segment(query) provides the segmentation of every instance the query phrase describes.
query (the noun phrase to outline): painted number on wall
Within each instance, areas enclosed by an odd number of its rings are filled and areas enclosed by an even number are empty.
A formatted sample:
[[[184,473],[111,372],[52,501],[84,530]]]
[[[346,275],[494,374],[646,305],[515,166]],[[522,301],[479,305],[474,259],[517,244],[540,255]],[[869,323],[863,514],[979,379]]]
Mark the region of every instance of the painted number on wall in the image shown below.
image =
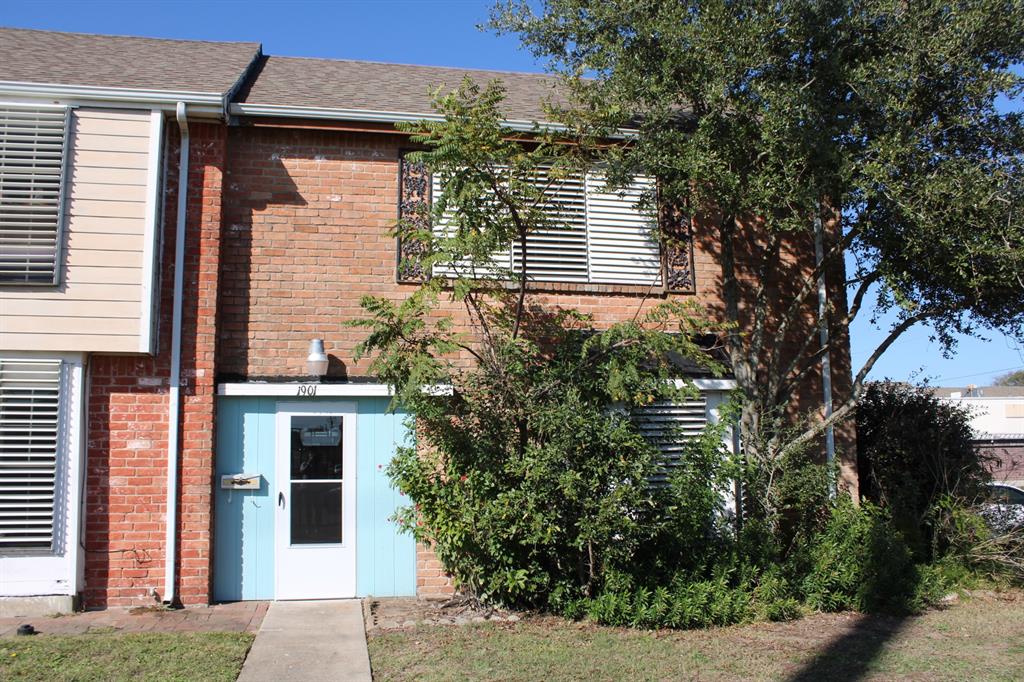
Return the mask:
[[[317,385],[313,384],[303,384],[298,386],[297,391],[297,396],[314,397],[317,391]]]

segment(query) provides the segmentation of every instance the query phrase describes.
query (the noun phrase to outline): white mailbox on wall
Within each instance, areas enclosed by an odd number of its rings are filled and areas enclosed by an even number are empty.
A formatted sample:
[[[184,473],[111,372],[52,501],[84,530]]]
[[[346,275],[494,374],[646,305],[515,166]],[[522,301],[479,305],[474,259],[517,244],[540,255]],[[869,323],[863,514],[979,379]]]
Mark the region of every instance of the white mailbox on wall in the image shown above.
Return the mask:
[[[261,488],[261,474],[255,474],[239,473],[237,474],[230,474],[222,475],[221,480],[221,489],[247,490],[257,490]]]

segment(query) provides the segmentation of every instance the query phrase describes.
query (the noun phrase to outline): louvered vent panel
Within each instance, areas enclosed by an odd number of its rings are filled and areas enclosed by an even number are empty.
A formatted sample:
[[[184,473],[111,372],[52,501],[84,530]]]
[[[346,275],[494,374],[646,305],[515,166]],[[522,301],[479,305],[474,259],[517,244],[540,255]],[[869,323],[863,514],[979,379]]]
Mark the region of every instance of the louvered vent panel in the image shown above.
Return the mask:
[[[476,275],[483,277],[492,277],[501,271],[507,271],[510,266],[510,253],[508,249],[494,254],[492,259],[493,267],[481,266],[479,263],[476,267]],[[449,265],[435,266],[433,272],[434,276],[449,277],[454,277],[458,274],[465,276],[473,276],[472,265],[468,259],[456,261]],[[452,213],[450,208],[436,225],[432,226],[435,235],[441,238],[449,238],[454,237],[456,229],[451,217]],[[436,201],[441,195],[442,191],[440,176],[435,173],[432,177],[432,194]]]
[[[57,280],[61,209],[61,192],[68,118],[66,109],[35,109],[0,105],[0,283],[51,284]]]
[[[544,207],[551,225],[530,233],[527,238],[525,266],[531,280],[546,282],[565,282],[660,285],[662,279],[660,249],[656,236],[656,218],[639,211],[638,200],[654,189],[654,179],[642,177],[623,190],[604,192],[604,178],[599,173],[553,178],[541,170],[535,180],[537,186],[543,188],[545,199]],[[508,249],[494,255],[494,269],[477,273],[490,276],[500,269],[519,273],[525,264],[520,244],[513,242]],[[469,262],[461,261],[447,267],[435,268],[434,275],[452,276],[456,270],[469,275]],[[433,229],[440,236],[452,235],[455,229],[449,217],[443,217]],[[433,178],[433,196],[438,197],[442,190],[439,176]]]
[[[658,401],[648,406],[633,409],[632,417],[640,432],[661,452],[664,469],[662,473],[654,477],[655,482],[664,483],[672,468],[679,464],[685,450],[685,441],[699,436],[707,424],[706,408],[706,399],[702,398],[680,402]]]
[[[57,464],[59,413],[61,386],[61,362],[57,360],[0,360],[0,548],[49,548],[53,541],[54,507]]]
[[[588,282],[586,184],[582,175],[553,178],[541,170],[534,180],[536,186],[542,188],[545,200],[543,207],[551,226],[534,231],[527,236],[525,266],[528,278],[539,281],[566,282]],[[518,274],[524,266],[521,245],[515,242],[512,246],[512,267]]]
[[[605,178],[599,174],[589,174],[587,178],[587,215],[589,228],[591,281],[597,283],[643,284],[659,285],[661,281],[660,247],[656,237],[656,218],[642,213],[636,205],[645,193],[654,190],[654,180],[646,177],[637,178],[629,187],[613,192],[604,191]]]

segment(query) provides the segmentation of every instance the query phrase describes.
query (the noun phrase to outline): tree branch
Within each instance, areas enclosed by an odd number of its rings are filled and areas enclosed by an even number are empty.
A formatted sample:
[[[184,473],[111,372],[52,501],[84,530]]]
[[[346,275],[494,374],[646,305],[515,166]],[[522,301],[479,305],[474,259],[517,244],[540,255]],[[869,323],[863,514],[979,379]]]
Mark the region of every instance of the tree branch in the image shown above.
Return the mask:
[[[891,330],[884,340],[874,350],[855,377],[851,393],[847,400],[833,412],[831,417],[809,428],[785,444],[780,452],[780,456],[785,454],[809,442],[822,433],[827,427],[832,426],[845,419],[855,408],[863,388],[864,380],[877,361],[884,353],[904,332],[915,324],[937,314],[935,311],[923,311],[907,318]]]

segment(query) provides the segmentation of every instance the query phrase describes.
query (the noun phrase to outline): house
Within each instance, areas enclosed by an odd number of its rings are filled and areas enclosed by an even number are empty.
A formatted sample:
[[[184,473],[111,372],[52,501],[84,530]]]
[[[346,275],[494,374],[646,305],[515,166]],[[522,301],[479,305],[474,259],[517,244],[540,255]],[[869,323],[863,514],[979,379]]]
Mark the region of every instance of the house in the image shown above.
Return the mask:
[[[401,273],[401,246],[389,233],[404,206],[429,199],[430,180],[404,157],[410,142],[393,124],[431,116],[430,87],[501,78],[508,90],[508,126],[524,130],[543,117],[542,101],[558,92],[546,76],[363,62],[265,56],[258,44],[163,40],[0,29],[0,477],[0,608],[21,612],[164,602],[189,605],[225,600],[445,594],[452,588],[431,551],[398,532],[391,517],[402,502],[384,472],[397,444],[412,439],[402,415],[388,412],[389,391],[351,357],[361,334],[343,322],[361,314],[357,301],[367,292],[401,299],[416,287]],[[653,218],[640,214],[628,196],[603,193],[599,184],[582,177],[573,190],[581,211],[575,231],[551,241],[535,285],[538,303],[572,305],[608,325],[668,296],[688,297],[715,307],[721,286],[716,249],[704,239],[668,255],[650,235]],[[700,377],[701,399],[663,408],[667,419],[698,428],[716,416],[731,380]],[[836,391],[849,390],[849,353],[833,355]],[[820,381],[810,381],[797,409],[820,407]],[[842,453],[846,474],[854,477],[852,447]],[[307,368],[310,351],[327,372]]]
[[[935,387],[934,393],[939,399],[966,407],[970,410],[971,422],[975,437],[974,444],[977,451],[991,458],[993,480],[1024,487],[1024,386],[993,386],[981,387],[970,385],[965,387]]]

